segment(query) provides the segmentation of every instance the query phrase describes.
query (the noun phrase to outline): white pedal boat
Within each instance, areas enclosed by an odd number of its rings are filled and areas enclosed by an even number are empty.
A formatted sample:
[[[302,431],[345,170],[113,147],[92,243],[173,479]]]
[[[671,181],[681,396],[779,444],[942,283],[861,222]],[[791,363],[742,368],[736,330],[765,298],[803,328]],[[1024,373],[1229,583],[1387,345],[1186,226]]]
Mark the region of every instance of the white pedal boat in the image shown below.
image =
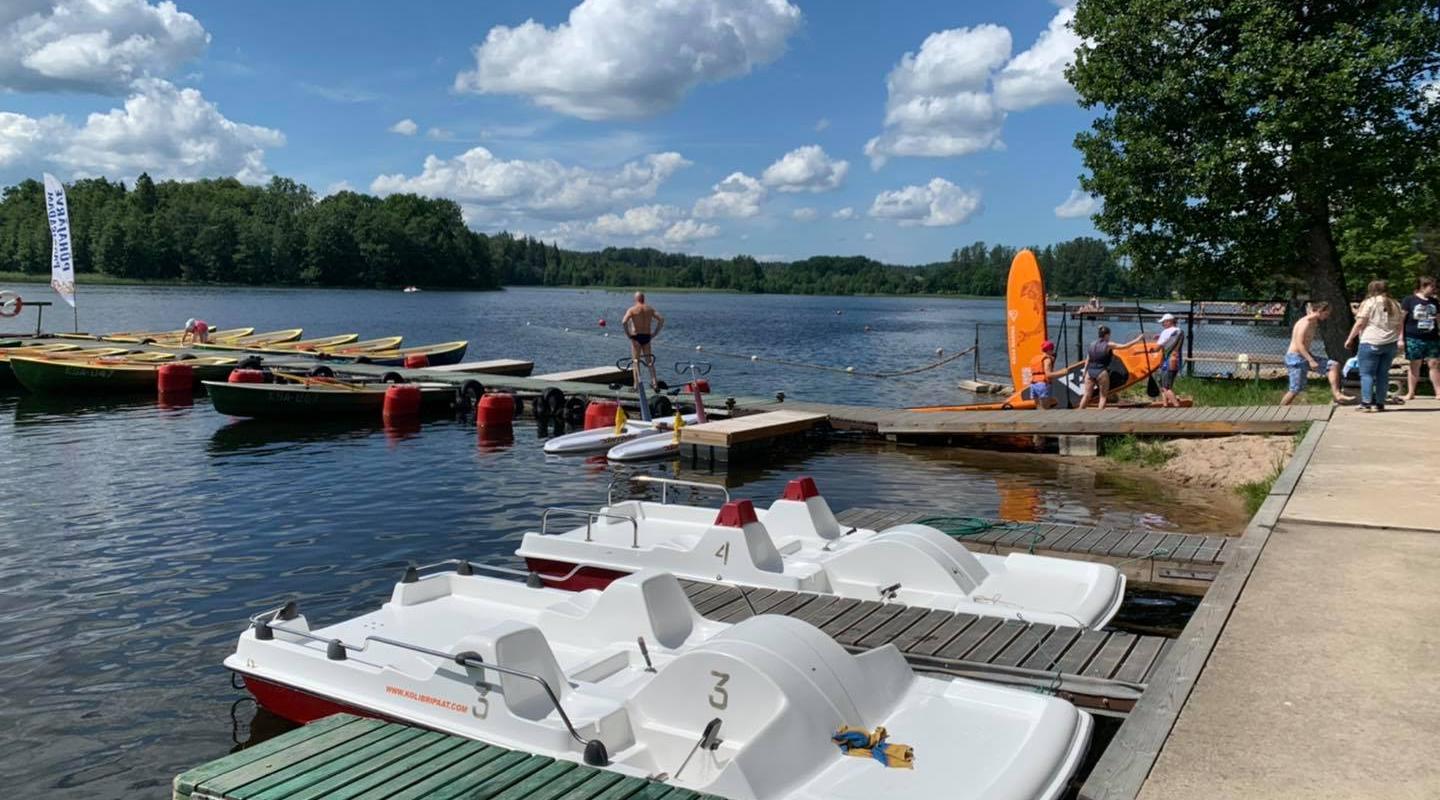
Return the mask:
[[[625,422],[622,432],[616,433],[613,426],[573,432],[554,437],[546,441],[543,447],[545,453],[555,455],[567,455],[606,451],[620,444],[642,437],[673,436],[673,428],[669,419],[653,421],[636,420]],[[695,424],[699,419],[695,414],[683,415],[685,424]]]
[[[648,460],[676,455],[681,450],[677,434],[672,427],[667,435],[647,435],[638,437],[611,447],[606,454],[607,460],[618,462],[631,462]]]
[[[1125,594],[1125,576],[1113,566],[1019,553],[1004,556],[973,553],[951,536],[926,525],[906,524],[879,531],[864,529],[843,530],[810,478],[791,480],[782,497],[767,510],[756,510],[749,500],[730,502],[720,509],[635,500],[613,503],[589,515],[584,526],[552,534],[544,524],[540,533],[526,533],[517,552],[532,569],[562,589],[600,588],[615,577],[644,569],[666,570],[682,577],[775,589],[815,592],[1063,626],[1101,628],[1118,612]],[[641,475],[633,480],[661,484],[680,483]]]
[[[731,626],[700,619],[673,576],[649,571],[617,581],[608,589],[577,594],[476,575],[467,563],[458,570],[423,575],[410,571],[380,610],[318,629],[291,606],[255,617],[224,665],[242,675],[260,703],[298,721],[341,710],[389,718],[502,746],[594,765],[736,800],[801,800],[947,797],[974,800],[1048,799],[1059,796],[1082,760],[1093,724],[1088,714],[1055,697],[968,680],[917,676],[891,644],[854,657],[818,629],[796,619],[766,614]],[[843,726],[886,729],[892,741],[913,747],[913,769],[891,768],[873,759],[843,755],[830,737]]]

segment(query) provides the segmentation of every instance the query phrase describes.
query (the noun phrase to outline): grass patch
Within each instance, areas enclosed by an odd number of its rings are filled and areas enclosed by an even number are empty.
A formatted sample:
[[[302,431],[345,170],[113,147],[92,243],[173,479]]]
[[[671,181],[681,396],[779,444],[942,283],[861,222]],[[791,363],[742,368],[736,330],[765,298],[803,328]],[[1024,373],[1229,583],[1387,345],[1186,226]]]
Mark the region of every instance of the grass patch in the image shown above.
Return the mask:
[[[1103,450],[1105,456],[1119,462],[1151,467],[1163,465],[1176,455],[1175,448],[1162,441],[1145,439],[1130,435],[1105,440]]]
[[[1266,379],[1258,381],[1250,379],[1177,377],[1174,390],[1180,397],[1191,399],[1196,407],[1261,406],[1278,404],[1289,386],[1286,379]],[[1295,404],[1309,404],[1328,405],[1331,401],[1328,383],[1322,379],[1315,379],[1308,383],[1305,391],[1296,397]],[[1125,391],[1125,399],[1140,402],[1150,401],[1145,392],[1145,385],[1140,383]]]
[[[1247,482],[1235,487],[1236,493],[1240,495],[1244,501],[1247,513],[1253,516],[1259,509],[1269,494],[1274,484],[1283,471],[1286,465],[1284,459],[1277,459],[1271,470],[1265,477],[1255,481]]]

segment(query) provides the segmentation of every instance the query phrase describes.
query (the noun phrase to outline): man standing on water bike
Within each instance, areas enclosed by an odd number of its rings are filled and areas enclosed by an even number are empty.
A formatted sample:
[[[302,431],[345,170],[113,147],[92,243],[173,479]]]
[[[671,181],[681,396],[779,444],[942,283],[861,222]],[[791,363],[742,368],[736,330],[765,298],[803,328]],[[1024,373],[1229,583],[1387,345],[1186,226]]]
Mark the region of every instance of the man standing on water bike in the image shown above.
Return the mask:
[[[635,380],[638,385],[640,378],[639,364],[643,361],[649,368],[652,388],[658,390],[663,388],[656,375],[651,342],[661,332],[666,320],[654,307],[647,304],[645,293],[641,291],[634,294],[634,303],[625,313],[621,322],[622,328],[630,339]]]

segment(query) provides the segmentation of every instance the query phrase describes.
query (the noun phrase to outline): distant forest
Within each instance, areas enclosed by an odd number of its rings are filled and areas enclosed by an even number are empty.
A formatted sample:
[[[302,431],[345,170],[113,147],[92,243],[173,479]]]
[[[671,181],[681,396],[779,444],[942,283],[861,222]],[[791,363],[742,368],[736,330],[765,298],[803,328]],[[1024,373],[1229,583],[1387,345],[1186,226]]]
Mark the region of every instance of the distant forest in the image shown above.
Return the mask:
[[[155,182],[143,173],[131,187],[101,178],[76,181],[67,187],[77,272],[166,282],[369,287],[496,288],[503,285],[695,288],[763,293],[832,294],[864,293],[1002,295],[1014,247],[978,243],[956,249],[949,260],[918,266],[891,266],[862,256],[817,256],[789,263],[761,262],[747,255],[718,259],[639,248],[609,248],[596,252],[571,251],[533,238],[483,234],[468,229],[455,202],[402,194],[381,198],[345,191],[320,199],[306,186],[278,176],[262,187],[243,184],[233,179]],[[1101,239],[1081,238],[1036,249],[1051,295],[1166,296],[1180,287],[1124,269]],[[0,197],[0,272],[49,273],[50,243],[41,182],[29,180],[5,189]]]

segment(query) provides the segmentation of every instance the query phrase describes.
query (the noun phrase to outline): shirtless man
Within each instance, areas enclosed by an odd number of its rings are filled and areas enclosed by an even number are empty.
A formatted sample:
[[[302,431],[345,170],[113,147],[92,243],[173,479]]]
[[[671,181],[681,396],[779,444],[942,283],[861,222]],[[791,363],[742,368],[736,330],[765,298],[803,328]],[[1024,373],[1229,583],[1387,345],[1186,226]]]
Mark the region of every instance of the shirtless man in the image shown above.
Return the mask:
[[[1329,303],[1322,301],[1309,304],[1307,314],[1294,324],[1290,343],[1284,361],[1288,374],[1288,390],[1280,401],[1282,406],[1290,405],[1298,394],[1305,390],[1309,371],[1327,374],[1333,400],[1338,403],[1352,402],[1354,398],[1342,393],[1340,387],[1341,363],[1322,357],[1317,358],[1311,354],[1310,349],[1321,322],[1330,318],[1332,311]]]
[[[664,317],[652,306],[647,304],[644,292],[635,292],[634,303],[626,312],[621,321],[622,327],[631,342],[633,365],[635,380],[638,385],[640,378],[639,364],[642,360],[646,362],[650,371],[652,387],[658,390],[660,386],[656,373],[651,345],[653,338],[659,335],[665,323]]]

